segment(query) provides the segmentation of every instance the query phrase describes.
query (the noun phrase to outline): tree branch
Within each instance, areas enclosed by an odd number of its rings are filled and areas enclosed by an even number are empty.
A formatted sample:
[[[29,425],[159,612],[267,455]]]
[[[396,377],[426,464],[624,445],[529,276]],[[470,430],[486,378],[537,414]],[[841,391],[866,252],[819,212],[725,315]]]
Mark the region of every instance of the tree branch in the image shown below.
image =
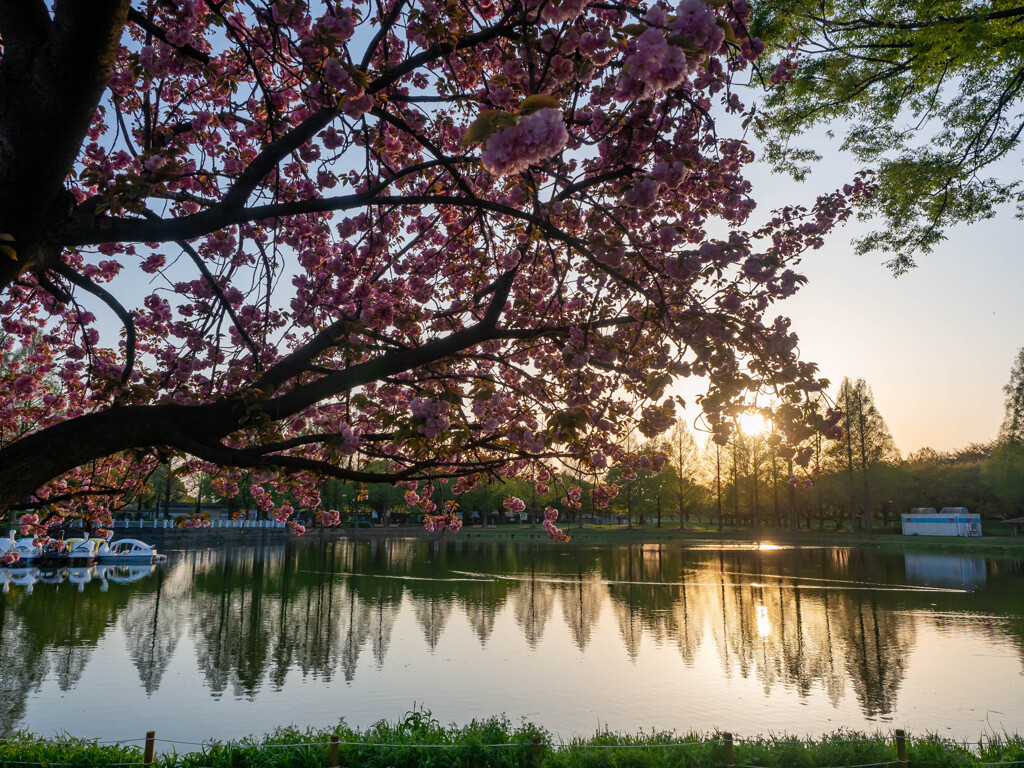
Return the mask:
[[[97,297],[113,311],[121,321],[125,329],[126,357],[125,367],[120,378],[122,384],[128,383],[134,367],[136,354],[136,331],[134,320],[131,315],[116,298],[101,286],[62,262],[58,262],[52,269],[74,285]]]
[[[196,60],[205,65],[210,64],[211,58],[209,54],[199,50],[188,44],[182,45],[177,45],[168,41],[166,31],[158,26],[143,14],[134,8],[129,8],[127,19],[157,39],[187,56]]]

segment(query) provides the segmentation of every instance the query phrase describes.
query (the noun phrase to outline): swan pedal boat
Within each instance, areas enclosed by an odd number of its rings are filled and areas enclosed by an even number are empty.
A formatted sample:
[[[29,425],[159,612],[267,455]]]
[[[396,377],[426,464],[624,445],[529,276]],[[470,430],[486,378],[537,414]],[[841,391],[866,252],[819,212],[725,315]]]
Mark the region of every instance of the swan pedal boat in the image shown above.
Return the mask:
[[[152,546],[136,539],[122,539],[109,543],[101,538],[70,539],[63,542],[66,546],[60,551],[34,546],[34,538],[24,538],[17,540],[6,538],[0,540],[0,556],[9,552],[19,555],[19,560],[13,566],[19,565],[65,563],[69,565],[80,566],[91,565],[97,563],[146,563],[166,561],[166,555],[160,553]]]

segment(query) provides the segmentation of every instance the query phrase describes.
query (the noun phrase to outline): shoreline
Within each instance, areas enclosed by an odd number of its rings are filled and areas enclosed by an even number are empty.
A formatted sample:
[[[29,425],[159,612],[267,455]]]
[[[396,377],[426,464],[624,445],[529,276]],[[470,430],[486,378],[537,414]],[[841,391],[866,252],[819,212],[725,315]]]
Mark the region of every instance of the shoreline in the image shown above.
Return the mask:
[[[187,548],[220,544],[288,541],[302,543],[342,539],[367,540],[395,538],[452,541],[524,543],[563,546],[657,544],[741,545],[771,550],[779,548],[826,547],[869,549],[881,551],[904,551],[908,550],[1010,557],[1024,557],[1024,537],[992,536],[975,537],[907,536],[890,533],[877,533],[870,539],[863,535],[829,531],[790,531],[765,528],[760,532],[744,529],[718,529],[696,525],[681,529],[676,527],[636,526],[632,528],[605,526],[564,527],[572,540],[567,544],[550,539],[541,525],[491,527],[467,526],[458,533],[433,534],[419,525],[338,527],[310,529],[300,537],[292,536],[283,529],[152,529],[117,531],[118,538],[129,536],[163,548]]]

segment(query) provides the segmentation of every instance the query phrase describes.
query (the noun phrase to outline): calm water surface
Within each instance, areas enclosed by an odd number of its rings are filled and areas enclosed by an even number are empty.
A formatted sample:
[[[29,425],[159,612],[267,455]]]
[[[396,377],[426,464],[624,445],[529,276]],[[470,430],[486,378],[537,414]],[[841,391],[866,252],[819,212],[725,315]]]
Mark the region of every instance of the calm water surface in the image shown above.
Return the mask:
[[[262,734],[283,723],[326,726],[341,719],[361,727],[424,705],[442,722],[462,722],[501,713],[542,723],[561,736],[611,729],[731,730],[745,736],[783,732],[813,735],[842,726],[870,730],[903,727],[969,739],[995,731],[1024,731],[1024,562],[917,553],[901,555],[831,548],[762,550],[670,543],[612,547],[404,539],[322,542],[311,538],[279,545],[178,551],[161,567],[79,569],[37,574],[34,585],[26,569],[0,572],[0,734],[22,727],[49,734],[58,729],[105,739],[134,738],[155,727],[163,738],[193,740]]]

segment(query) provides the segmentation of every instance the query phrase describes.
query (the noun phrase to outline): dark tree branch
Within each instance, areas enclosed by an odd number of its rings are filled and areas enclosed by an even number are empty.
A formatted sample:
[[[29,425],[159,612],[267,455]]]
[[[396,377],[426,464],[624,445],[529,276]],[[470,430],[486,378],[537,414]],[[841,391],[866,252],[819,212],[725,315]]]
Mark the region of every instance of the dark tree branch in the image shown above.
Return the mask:
[[[52,269],[74,285],[97,297],[113,311],[121,321],[125,330],[126,357],[125,366],[120,379],[123,385],[129,381],[134,367],[136,355],[136,331],[134,320],[131,315],[114,296],[101,286],[62,262],[58,262]]]
[[[205,281],[217,298],[220,304],[230,317],[238,333],[254,357],[254,364],[258,369],[261,365],[259,349],[251,338],[239,319],[235,311],[220,285],[198,252],[188,243],[183,240],[179,240],[175,242],[188,255],[202,275]],[[158,216],[155,214],[147,211],[147,215]]]
[[[205,65],[210,64],[211,58],[209,54],[199,50],[188,44],[180,46],[169,42],[166,31],[161,28],[139,11],[134,8],[129,8],[127,19],[163,43],[172,47],[184,55],[194,59]]]

